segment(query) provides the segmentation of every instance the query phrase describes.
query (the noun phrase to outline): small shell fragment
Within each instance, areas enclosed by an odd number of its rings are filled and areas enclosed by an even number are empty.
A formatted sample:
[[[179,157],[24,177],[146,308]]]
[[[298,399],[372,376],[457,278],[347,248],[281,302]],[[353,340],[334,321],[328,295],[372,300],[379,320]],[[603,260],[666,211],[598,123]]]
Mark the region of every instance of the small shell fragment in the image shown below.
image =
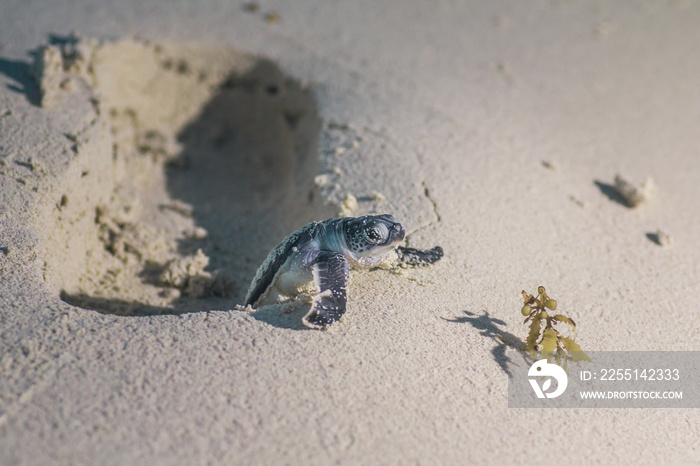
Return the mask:
[[[321,187],[327,185],[330,181],[330,175],[328,174],[319,174],[321,175],[317,175],[314,179],[314,183],[317,187]]]
[[[614,185],[615,190],[625,202],[628,207],[634,208],[647,201],[653,197],[656,191],[655,186],[651,178],[649,177],[637,186],[627,181],[618,174],[615,176]]]
[[[281,18],[279,14],[273,11],[272,11],[270,12],[269,12],[264,15],[264,19],[267,23],[271,23],[271,24],[280,22]]]
[[[357,210],[359,206],[357,200],[355,196],[351,194],[347,194],[345,200],[340,204],[338,214],[341,217],[349,217],[354,215]]]
[[[189,232],[190,237],[196,239],[202,239],[207,238],[208,234],[207,230],[202,227],[197,227],[193,228],[191,232]]]
[[[382,193],[377,191],[373,191],[372,196],[372,197],[375,202],[386,201],[387,198]]]
[[[570,194],[569,199],[577,205],[582,208],[586,208],[586,203],[578,199],[572,195],[571,196]]]
[[[670,246],[671,242],[671,238],[669,234],[659,229],[654,233],[647,235],[653,242],[662,247]]]

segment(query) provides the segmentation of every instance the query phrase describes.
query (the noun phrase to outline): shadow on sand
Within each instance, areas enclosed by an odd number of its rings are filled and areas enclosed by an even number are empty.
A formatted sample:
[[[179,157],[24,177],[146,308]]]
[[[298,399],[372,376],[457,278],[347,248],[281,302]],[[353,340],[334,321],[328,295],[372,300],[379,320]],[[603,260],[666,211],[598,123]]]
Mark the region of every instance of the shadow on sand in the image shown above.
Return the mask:
[[[496,345],[491,352],[495,360],[503,371],[510,377],[512,376],[509,366],[513,363],[506,354],[506,349],[509,347],[518,350],[522,350],[525,346],[524,342],[514,335],[499,328],[507,324],[503,320],[492,318],[485,309],[481,316],[466,310],[464,312],[465,316],[452,319],[444,319],[450,322],[463,323],[467,323],[479,331],[482,336],[493,341]]]

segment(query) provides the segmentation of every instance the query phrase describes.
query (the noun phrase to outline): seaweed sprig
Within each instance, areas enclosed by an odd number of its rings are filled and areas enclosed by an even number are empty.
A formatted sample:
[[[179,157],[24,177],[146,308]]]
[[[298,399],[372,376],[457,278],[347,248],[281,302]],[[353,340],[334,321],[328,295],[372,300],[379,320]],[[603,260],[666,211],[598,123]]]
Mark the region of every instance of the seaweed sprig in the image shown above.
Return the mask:
[[[562,314],[556,314],[550,315],[548,311],[554,311],[557,307],[557,301],[547,296],[544,286],[538,286],[537,297],[522,291],[524,302],[521,312],[526,318],[524,323],[530,322],[530,330],[526,342],[526,348],[533,360],[540,359],[546,359],[566,368],[568,358],[574,361],[591,360],[581,349],[579,345],[574,341],[576,328],[574,320]],[[572,338],[565,337],[556,327],[560,323],[568,324],[573,332]]]

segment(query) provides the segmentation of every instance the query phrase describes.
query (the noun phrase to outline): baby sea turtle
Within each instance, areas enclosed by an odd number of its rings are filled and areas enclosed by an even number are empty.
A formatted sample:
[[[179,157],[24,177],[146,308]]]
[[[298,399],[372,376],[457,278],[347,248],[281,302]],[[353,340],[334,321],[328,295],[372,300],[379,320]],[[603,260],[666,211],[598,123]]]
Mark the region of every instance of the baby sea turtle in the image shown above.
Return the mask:
[[[309,224],[285,237],[279,245],[273,249],[258,270],[250,286],[246,299],[246,305],[256,306],[288,300],[301,295],[311,296],[311,308],[302,321],[310,327],[325,327],[340,319],[346,310],[347,286],[350,268],[361,268],[366,269],[381,266],[427,266],[439,260],[443,254],[442,248],[438,246],[428,250],[421,250],[399,246],[405,235],[405,230],[392,215],[370,215],[360,217],[334,218]]]

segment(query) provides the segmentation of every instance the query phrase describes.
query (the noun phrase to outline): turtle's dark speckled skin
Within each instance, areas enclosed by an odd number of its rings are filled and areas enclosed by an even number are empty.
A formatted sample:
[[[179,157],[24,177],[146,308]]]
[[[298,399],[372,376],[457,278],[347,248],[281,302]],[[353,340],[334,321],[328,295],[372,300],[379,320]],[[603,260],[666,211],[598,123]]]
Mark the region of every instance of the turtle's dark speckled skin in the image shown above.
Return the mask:
[[[373,268],[383,263],[393,254],[400,266],[422,266],[432,264],[441,258],[443,253],[440,247],[425,251],[397,246],[404,240],[405,231],[392,215],[372,215],[360,217],[335,218],[309,224],[287,236],[278,246],[273,249],[258,270],[246,296],[246,305],[254,306],[296,296],[304,285],[314,282],[316,289],[311,308],[304,321],[308,326],[325,327],[340,319],[345,312],[347,297],[347,284],[350,268]]]

